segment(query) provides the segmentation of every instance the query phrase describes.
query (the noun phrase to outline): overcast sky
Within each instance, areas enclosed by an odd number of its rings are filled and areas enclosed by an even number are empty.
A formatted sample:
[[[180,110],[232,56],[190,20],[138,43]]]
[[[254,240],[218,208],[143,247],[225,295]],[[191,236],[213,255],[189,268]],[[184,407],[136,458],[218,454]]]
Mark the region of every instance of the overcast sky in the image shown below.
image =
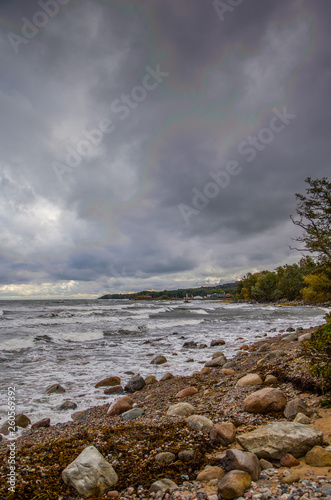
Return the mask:
[[[0,0],[0,78],[0,186],[1,275],[0,298],[92,297],[109,292],[172,288],[231,281],[248,273],[298,261],[301,255],[289,248],[297,231],[290,219],[296,208],[295,193],[306,191],[305,178],[329,176],[331,152],[331,69],[330,0],[14,0]]]

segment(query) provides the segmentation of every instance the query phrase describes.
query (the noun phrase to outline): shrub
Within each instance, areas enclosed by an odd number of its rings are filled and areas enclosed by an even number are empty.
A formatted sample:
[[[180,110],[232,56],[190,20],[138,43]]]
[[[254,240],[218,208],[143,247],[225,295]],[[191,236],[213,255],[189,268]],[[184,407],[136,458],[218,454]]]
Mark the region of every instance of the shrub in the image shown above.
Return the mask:
[[[304,342],[303,346],[305,354],[309,358],[310,362],[311,373],[315,376],[321,379],[322,383],[323,393],[331,389],[331,323],[329,318],[325,318],[329,321],[324,325],[320,326],[311,336],[311,340]]]

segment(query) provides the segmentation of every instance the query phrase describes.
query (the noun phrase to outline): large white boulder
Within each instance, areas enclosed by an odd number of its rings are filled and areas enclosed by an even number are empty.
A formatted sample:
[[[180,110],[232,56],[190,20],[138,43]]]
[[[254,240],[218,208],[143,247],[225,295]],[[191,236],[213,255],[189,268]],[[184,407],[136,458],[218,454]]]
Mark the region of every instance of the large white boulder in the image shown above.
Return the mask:
[[[79,456],[64,469],[62,473],[62,479],[66,484],[74,487],[80,495],[85,498],[89,498],[93,496],[101,496],[111,489],[111,487],[117,483],[118,477],[112,466],[107,462],[99,451],[93,446],[89,446],[81,452]]]
[[[256,454],[259,458],[270,459],[281,459],[286,453],[290,453],[296,457],[300,457],[304,455],[315,446],[320,445],[323,440],[323,433],[315,428],[306,425],[290,422],[276,422],[237,437],[238,443],[246,450]]]

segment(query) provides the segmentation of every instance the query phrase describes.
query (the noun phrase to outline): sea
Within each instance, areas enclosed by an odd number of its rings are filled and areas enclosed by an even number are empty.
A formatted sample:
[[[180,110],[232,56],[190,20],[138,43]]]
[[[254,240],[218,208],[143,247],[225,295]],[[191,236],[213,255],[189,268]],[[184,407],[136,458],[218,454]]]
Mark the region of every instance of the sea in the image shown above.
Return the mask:
[[[95,388],[96,383],[108,376],[120,376],[123,387],[133,374],[145,376],[152,374],[159,378],[167,372],[177,375],[188,375],[197,370],[201,370],[205,361],[210,360],[214,351],[221,350],[229,360],[234,357],[241,345],[256,340],[266,334],[271,337],[288,328],[306,328],[323,323],[323,317],[329,309],[309,306],[266,305],[203,300],[179,301],[141,301],[95,299],[91,300],[32,300],[0,301],[0,419],[0,426],[6,419],[8,410],[7,403],[8,387],[15,387],[16,413],[25,413],[33,423],[43,418],[50,417],[52,425],[71,420],[72,410],[62,411],[57,409],[66,398],[78,404],[76,411],[111,402],[115,397],[104,395],[103,388]],[[57,382],[65,388],[66,393],[45,395],[46,388]],[[161,365],[150,364],[155,355],[164,355],[168,361]],[[192,341],[205,344],[206,348],[186,348],[183,343]],[[223,339],[226,344],[220,347],[209,347],[213,339]]]

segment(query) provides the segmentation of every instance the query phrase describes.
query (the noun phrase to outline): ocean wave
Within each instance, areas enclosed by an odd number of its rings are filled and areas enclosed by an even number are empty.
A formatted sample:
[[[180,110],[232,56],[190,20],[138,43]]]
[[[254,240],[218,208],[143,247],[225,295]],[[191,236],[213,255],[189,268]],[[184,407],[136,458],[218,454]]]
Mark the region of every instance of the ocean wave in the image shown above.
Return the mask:
[[[202,309],[189,309],[191,310],[188,310],[194,314],[208,315],[209,314],[206,310]]]
[[[36,341],[53,342],[53,338],[47,335],[38,335],[33,339]]]
[[[125,328],[121,328],[116,330],[111,330],[103,331],[103,335],[105,336],[120,335],[132,335],[135,333],[145,332],[147,329],[146,325],[132,325],[130,326],[126,326]]]
[[[204,319],[199,320],[197,319],[172,319],[174,320],[169,320],[161,322],[155,321],[151,321],[148,325],[148,329],[163,328],[171,328],[176,326],[197,325],[204,322]]]
[[[130,311],[131,314],[134,314],[134,317],[136,317],[136,315],[144,314],[148,314],[148,317],[153,314],[157,314],[167,312],[172,309],[168,308],[160,307],[162,308],[154,308],[156,309],[148,308],[143,308],[137,309],[134,311]]]
[[[31,338],[14,338],[0,343],[0,350],[6,351],[15,350],[25,349],[29,348],[33,346],[33,339]]]
[[[95,331],[77,332],[64,332],[58,333],[53,335],[53,340],[56,341],[60,340],[77,342],[94,341],[103,338],[103,332],[100,330],[93,330]]]

